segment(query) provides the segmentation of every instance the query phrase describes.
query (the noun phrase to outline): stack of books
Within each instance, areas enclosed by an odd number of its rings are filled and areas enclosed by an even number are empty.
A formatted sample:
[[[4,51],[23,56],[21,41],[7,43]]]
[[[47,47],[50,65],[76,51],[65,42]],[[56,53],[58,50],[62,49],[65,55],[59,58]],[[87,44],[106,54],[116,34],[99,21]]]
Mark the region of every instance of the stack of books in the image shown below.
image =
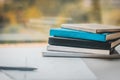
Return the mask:
[[[50,31],[50,35],[48,43],[47,50],[43,52],[43,56],[65,57],[88,57],[105,58],[120,58],[119,54],[118,53],[114,53],[114,48],[120,44],[120,27],[118,26],[114,26],[98,24],[63,24],[62,23],[61,28],[52,28]]]

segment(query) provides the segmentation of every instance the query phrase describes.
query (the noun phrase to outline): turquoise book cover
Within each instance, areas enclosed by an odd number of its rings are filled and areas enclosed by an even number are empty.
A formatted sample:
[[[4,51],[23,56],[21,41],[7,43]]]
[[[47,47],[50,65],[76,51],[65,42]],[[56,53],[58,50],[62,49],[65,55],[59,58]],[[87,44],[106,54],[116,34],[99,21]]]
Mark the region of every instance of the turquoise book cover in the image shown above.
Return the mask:
[[[70,29],[58,28],[51,28],[50,31],[50,36],[63,37],[70,38],[79,39],[83,39],[92,40],[99,41],[106,42],[106,37],[108,33],[100,33],[102,34],[88,32],[84,31],[80,31],[79,29],[79,31]]]

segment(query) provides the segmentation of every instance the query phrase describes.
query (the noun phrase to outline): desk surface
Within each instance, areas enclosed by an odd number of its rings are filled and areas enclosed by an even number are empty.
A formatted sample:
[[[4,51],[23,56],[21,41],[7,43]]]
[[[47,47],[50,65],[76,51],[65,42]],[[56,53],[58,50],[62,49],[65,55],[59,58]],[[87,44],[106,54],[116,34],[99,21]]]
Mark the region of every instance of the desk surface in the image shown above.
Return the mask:
[[[98,59],[86,58],[82,58],[82,59],[86,64],[92,71],[97,77],[99,80],[119,80],[120,78],[120,59]],[[19,51],[22,55],[23,53],[26,60],[26,56],[28,56],[28,54],[32,54],[28,52],[33,51],[35,53],[37,53],[41,51],[41,49],[39,48],[0,48],[0,52],[2,52],[2,53],[0,53],[1,55],[3,52],[3,58],[5,56],[4,53],[9,55],[10,56],[11,54],[10,53],[14,54],[13,55],[17,55],[15,54]],[[35,62],[30,64],[28,64],[29,61],[26,61],[25,66],[27,65],[28,67],[29,65],[32,66],[30,65],[34,66],[38,66]],[[29,55],[29,57],[31,60],[35,59],[39,59],[38,58],[38,56],[36,56],[37,58],[33,57]],[[19,64],[18,63],[18,67],[20,65],[24,65],[24,64],[20,63],[22,64],[19,63],[19,59],[16,59]],[[3,76],[4,77],[3,73],[1,72],[0,76]],[[15,56],[11,56],[11,60],[12,58],[13,57],[15,58]],[[21,58],[24,56],[19,56],[19,58]],[[41,55],[43,54],[39,53],[40,54],[39,56],[43,56]],[[12,80],[7,78],[9,77],[5,77],[9,80]],[[9,75],[7,75],[10,77],[13,77]],[[14,66],[14,62],[13,60],[13,64]],[[4,65],[6,65],[5,62]],[[7,74],[6,72],[5,74]],[[25,53],[27,54],[24,54]],[[23,61],[24,63],[24,60]]]

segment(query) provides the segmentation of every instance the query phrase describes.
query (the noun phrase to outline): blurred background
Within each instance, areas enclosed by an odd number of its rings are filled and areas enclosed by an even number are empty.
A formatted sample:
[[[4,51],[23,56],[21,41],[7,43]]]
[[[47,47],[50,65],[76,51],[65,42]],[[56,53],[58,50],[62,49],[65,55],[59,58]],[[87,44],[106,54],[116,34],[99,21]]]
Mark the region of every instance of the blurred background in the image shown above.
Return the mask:
[[[113,25],[120,25],[120,0],[0,0],[0,45],[3,44],[7,45],[12,43],[16,44],[17,43],[32,43],[32,46],[34,42],[36,46],[37,45],[41,45],[41,43],[47,43],[48,38],[49,34],[49,29],[55,27],[61,27],[59,26],[63,23],[97,23]]]

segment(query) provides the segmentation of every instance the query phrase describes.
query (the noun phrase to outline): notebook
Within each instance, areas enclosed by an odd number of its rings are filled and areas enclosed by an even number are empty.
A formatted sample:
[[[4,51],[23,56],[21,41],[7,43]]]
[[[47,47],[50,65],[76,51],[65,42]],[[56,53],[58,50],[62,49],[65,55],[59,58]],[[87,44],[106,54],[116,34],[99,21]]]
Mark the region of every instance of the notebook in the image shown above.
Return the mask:
[[[112,33],[100,33],[102,34],[97,33],[93,33],[79,30],[80,31],[76,30],[69,29],[59,28],[51,28],[50,31],[50,36],[59,37],[71,38],[76,39],[85,39],[89,40],[100,41],[105,42],[110,40],[119,39],[120,37],[120,32]]]
[[[9,59],[13,58],[12,60],[13,62],[11,63],[18,66],[23,65],[24,67],[25,63],[24,61],[25,59],[23,58],[27,57],[27,65],[31,66],[35,65],[34,66],[38,68],[36,71],[5,71],[5,73],[12,77],[15,80],[95,80],[97,79],[93,72],[92,72],[82,60],[83,59],[77,58],[52,58],[52,57],[50,58],[42,57],[41,50],[40,48],[2,48],[4,49],[0,49],[0,55],[2,52],[2,56],[7,58],[7,61],[9,62],[5,62],[6,64],[9,63],[10,66],[11,60]],[[1,62],[1,57],[0,56],[0,60]],[[21,62],[19,60],[20,58]],[[12,57],[13,56],[15,57]],[[0,64],[1,66],[1,63]]]
[[[93,24],[62,24],[61,27],[64,28],[72,29],[77,30],[81,30],[89,32],[98,33],[111,32],[120,32],[120,27],[118,26],[107,25],[97,24],[93,23],[95,24],[91,23]]]
[[[25,80],[23,79],[28,80],[97,80],[96,76],[94,74],[87,66],[82,60],[83,59],[77,58],[42,58],[37,61],[39,65],[38,66],[38,70],[36,71],[30,72],[26,72],[22,71],[22,72],[15,71],[11,72],[12,71],[6,71],[6,73],[14,77],[15,80]]]
[[[47,48],[48,51],[52,51],[65,52],[79,53],[83,53],[96,54],[109,55],[110,55],[110,52],[112,51],[108,50],[96,49],[82,48],[71,47],[61,46],[48,45]]]
[[[81,39],[73,39],[69,38],[57,37],[51,37],[50,35],[48,42],[48,44],[52,45],[61,46],[75,47],[82,48],[98,49],[110,50],[110,49],[115,47],[120,44],[120,39],[116,40],[109,41],[105,42],[96,41]]]

